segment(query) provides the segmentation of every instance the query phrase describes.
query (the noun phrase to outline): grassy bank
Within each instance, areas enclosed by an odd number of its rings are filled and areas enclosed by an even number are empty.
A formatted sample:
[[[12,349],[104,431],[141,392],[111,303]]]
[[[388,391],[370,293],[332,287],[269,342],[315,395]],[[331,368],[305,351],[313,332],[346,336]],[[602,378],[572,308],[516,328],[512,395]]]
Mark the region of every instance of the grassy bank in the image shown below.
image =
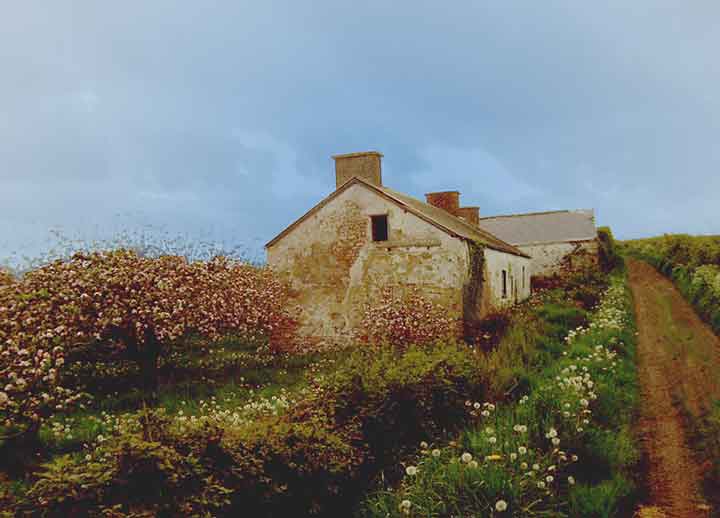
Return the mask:
[[[409,516],[561,516],[594,517],[616,516],[633,507],[637,492],[637,481],[633,471],[640,457],[631,429],[638,394],[634,363],[634,325],[629,294],[624,277],[618,273],[587,325],[571,331],[565,340],[541,347],[535,358],[547,354],[546,361],[526,362],[524,377],[527,381],[516,401],[495,402],[467,399],[466,409],[473,422],[450,442],[420,443],[420,452],[403,460],[405,475],[400,483],[383,485],[364,502],[358,515],[364,517]]]

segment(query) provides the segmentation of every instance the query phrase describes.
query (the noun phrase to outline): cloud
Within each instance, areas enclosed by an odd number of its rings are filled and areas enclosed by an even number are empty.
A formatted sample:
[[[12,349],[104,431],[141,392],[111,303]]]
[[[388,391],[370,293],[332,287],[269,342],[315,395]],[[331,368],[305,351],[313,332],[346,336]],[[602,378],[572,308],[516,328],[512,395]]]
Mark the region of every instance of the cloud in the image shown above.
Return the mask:
[[[459,148],[441,145],[434,145],[419,151],[420,158],[427,163],[427,169],[419,171],[411,176],[412,181],[427,192],[450,190],[459,190],[461,194],[461,205],[474,205],[482,201],[486,203],[492,200],[501,200],[502,205],[510,207],[542,195],[542,191],[539,187],[514,176],[500,160],[480,147],[468,148]]]
[[[0,71],[0,239],[8,250],[41,240],[47,229],[60,225],[82,232],[112,232],[119,225],[163,225],[179,232],[210,232],[227,239],[244,242],[266,241],[334,189],[332,154],[372,149],[385,153],[384,178],[390,186],[420,196],[428,190],[458,189],[485,214],[531,210],[595,207],[601,223],[610,224],[620,238],[656,234],[666,231],[720,232],[715,215],[720,171],[720,72],[709,49],[720,48],[720,35],[714,25],[720,13],[717,2],[677,3],[653,0],[583,4],[559,0],[531,6],[500,2],[458,1],[449,6],[424,0],[390,2],[369,0],[360,11],[351,1],[318,0],[308,7],[291,1],[194,3],[127,1],[112,7],[76,0],[60,5],[15,4],[6,8],[0,21]]]

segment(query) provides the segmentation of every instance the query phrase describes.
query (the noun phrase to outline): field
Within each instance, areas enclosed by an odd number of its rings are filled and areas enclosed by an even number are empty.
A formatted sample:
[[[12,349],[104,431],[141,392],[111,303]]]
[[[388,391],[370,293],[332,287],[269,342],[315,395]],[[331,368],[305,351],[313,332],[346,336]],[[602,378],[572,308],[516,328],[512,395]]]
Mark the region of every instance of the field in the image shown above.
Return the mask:
[[[393,310],[403,320],[421,306],[424,333],[411,335],[375,330],[392,340],[321,351],[271,349],[267,336],[293,317],[282,309],[282,287],[264,268],[230,260],[186,261],[178,257],[150,258],[118,250],[81,255],[35,269],[19,279],[8,277],[0,291],[0,412],[1,424],[0,506],[5,516],[268,516],[444,517],[457,516],[631,516],[642,502],[646,513],[667,505],[652,490],[673,491],[654,478],[664,465],[648,454],[646,424],[654,416],[645,412],[648,382],[647,341],[641,332],[638,355],[634,307],[643,311],[642,331],[662,303],[650,300],[633,262],[630,270],[635,306],[622,260],[610,256],[611,272],[583,272],[513,308],[487,317],[483,340],[475,348],[443,338],[436,307],[415,304]],[[697,355],[711,354],[690,338],[681,350],[684,372],[714,380]],[[687,401],[687,416],[698,399],[693,383],[677,384],[672,402]],[[696,440],[709,440],[704,428],[714,421],[704,405]],[[680,318],[668,309],[666,328]],[[651,408],[669,411],[662,398]],[[699,467],[688,449],[688,467]],[[611,236],[605,253],[613,256]],[[691,505],[706,505],[700,496]],[[674,337],[688,333],[680,327]]]

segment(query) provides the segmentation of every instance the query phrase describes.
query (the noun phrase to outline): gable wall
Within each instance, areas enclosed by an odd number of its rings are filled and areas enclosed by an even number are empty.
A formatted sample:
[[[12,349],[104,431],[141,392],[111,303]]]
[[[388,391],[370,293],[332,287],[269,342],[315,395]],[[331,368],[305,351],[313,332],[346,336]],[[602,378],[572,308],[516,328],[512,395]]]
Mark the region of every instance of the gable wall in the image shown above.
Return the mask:
[[[464,241],[453,237],[360,184],[356,184],[341,193],[267,249],[269,264],[291,284],[291,301],[299,320],[294,334],[309,345],[343,343],[350,340],[353,332],[361,332],[359,325],[365,304],[376,302],[383,287],[390,285],[399,296],[408,285],[418,286],[425,296],[447,307],[449,315],[460,319],[463,314],[463,288],[468,277],[468,247]],[[388,214],[389,241],[380,243],[371,242],[370,215]]]

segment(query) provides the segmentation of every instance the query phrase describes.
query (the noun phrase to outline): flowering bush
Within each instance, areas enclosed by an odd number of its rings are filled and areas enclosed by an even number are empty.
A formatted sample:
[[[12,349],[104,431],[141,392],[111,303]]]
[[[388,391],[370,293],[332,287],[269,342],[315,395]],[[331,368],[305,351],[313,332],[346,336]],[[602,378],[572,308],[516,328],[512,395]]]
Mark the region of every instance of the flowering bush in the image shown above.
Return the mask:
[[[163,346],[191,333],[199,333],[215,340],[228,331],[252,341],[268,334],[285,319],[283,308],[283,288],[270,271],[220,257],[208,261],[189,262],[183,258],[170,256],[156,258],[142,257],[131,251],[117,250],[109,252],[79,253],[67,261],[58,261],[27,273],[18,281],[0,290],[0,416],[5,424],[31,426],[54,411],[63,409],[77,398],[77,394],[58,386],[59,372],[73,348],[90,343],[111,343],[139,364],[146,388],[153,390],[157,383],[157,362]]]
[[[11,272],[7,271],[0,267],[0,287],[5,286],[10,284],[15,281],[14,277]]]
[[[404,291],[403,295],[397,295],[391,287],[384,287],[381,291],[379,299],[371,304],[367,304],[362,317],[361,327],[367,333],[360,338],[369,343],[389,343],[396,346],[405,347],[412,344],[422,345],[445,339],[456,339],[459,335],[459,321],[448,317],[446,308],[423,296],[419,288],[414,286]]]

